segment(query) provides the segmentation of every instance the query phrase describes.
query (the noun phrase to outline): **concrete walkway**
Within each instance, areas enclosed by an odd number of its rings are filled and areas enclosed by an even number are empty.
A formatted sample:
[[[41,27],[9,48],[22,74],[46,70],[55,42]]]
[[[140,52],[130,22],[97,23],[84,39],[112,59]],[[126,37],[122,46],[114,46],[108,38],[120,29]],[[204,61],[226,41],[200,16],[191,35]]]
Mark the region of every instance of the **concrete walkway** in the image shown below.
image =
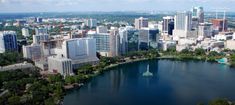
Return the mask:
[[[30,63],[17,63],[19,64],[15,64],[7,66],[2,66],[4,67],[0,66],[0,72],[3,71],[9,71],[14,70],[21,69],[34,68],[34,65]]]

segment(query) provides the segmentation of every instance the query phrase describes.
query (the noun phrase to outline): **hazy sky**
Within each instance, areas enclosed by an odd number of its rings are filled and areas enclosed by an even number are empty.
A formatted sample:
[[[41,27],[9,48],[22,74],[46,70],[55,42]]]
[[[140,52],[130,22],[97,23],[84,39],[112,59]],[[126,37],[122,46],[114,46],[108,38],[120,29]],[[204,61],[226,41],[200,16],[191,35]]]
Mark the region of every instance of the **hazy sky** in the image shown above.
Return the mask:
[[[0,12],[66,12],[87,11],[141,11],[153,11],[151,10],[158,11],[174,11],[189,10],[193,6],[203,6],[205,9],[205,11],[212,11],[216,9],[223,8],[227,8],[229,12],[230,11],[234,11],[235,13],[235,0],[0,0]]]

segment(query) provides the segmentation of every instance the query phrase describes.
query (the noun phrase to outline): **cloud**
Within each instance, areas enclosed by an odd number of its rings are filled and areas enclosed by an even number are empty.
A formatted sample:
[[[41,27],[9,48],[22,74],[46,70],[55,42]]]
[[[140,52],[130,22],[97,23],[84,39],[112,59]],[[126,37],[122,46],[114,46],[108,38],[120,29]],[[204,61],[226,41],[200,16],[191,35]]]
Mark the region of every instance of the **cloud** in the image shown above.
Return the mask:
[[[166,11],[173,10],[189,10],[193,6],[198,6],[196,5],[202,6],[207,9],[222,8],[230,8],[230,10],[235,10],[234,3],[235,5],[235,0],[0,0],[0,11],[11,11],[9,12],[20,11],[24,12],[31,11],[83,11],[106,11],[127,10],[163,10],[161,11],[168,10]]]

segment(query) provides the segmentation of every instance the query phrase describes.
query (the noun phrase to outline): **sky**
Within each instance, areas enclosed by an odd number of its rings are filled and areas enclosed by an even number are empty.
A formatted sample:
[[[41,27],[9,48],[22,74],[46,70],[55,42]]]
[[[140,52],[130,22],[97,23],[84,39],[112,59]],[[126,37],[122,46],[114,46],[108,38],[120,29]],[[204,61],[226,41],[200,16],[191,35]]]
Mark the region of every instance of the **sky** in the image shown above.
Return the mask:
[[[205,11],[214,11],[218,9],[226,8],[227,11],[230,11],[235,12],[235,0],[0,0],[0,11],[1,13],[5,13],[30,12],[76,12],[97,11],[102,11],[106,12],[117,11],[185,11],[189,10],[194,6],[203,6]]]

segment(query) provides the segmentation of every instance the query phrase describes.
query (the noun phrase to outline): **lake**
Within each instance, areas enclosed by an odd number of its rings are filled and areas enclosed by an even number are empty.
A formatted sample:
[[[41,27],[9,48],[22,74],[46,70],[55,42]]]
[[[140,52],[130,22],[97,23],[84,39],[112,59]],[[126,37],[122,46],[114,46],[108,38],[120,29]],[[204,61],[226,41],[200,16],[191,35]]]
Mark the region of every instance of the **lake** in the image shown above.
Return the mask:
[[[159,60],[151,60],[147,61],[143,61],[126,64],[116,67],[94,78],[89,82],[79,89],[75,89],[68,92],[64,99],[64,105],[196,105],[199,103],[207,103],[212,100],[219,98],[226,98],[235,101],[235,69],[225,65],[215,63],[196,61],[187,61]],[[153,77],[143,77],[142,75],[147,69],[147,65],[149,65],[149,71],[153,73]]]

